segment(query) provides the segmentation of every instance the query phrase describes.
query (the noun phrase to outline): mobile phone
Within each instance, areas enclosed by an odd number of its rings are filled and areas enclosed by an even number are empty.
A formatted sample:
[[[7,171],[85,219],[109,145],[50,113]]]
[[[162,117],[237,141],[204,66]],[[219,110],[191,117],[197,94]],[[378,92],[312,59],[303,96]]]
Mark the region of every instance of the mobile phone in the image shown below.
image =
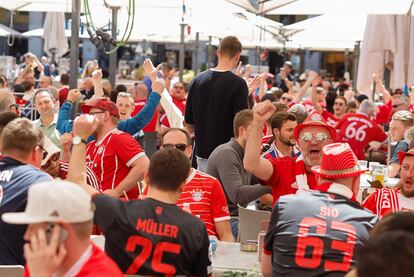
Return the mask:
[[[54,223],[48,223],[48,225],[46,229],[45,228],[46,240],[49,245],[52,236],[53,230],[53,229],[55,225]],[[59,242],[61,243],[66,239],[68,235],[67,231],[63,228],[61,227],[60,233],[59,236]]]

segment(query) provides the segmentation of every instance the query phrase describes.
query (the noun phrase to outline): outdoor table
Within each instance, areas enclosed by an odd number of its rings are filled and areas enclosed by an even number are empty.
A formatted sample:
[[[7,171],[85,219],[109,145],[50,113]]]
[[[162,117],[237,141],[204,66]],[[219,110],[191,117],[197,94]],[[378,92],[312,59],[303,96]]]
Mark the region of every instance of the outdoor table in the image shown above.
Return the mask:
[[[261,263],[258,259],[258,252],[245,252],[240,250],[240,243],[223,242],[219,241],[217,245],[217,249],[213,255],[212,261],[213,269],[213,276],[226,276],[230,277],[243,276],[262,276],[261,269]]]

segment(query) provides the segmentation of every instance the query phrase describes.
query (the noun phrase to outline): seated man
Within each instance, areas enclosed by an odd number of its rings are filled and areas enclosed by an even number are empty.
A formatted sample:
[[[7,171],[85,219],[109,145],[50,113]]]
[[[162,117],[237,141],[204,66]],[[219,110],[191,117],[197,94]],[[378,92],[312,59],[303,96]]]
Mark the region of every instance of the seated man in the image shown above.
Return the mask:
[[[106,252],[112,257],[125,274],[152,275],[177,275],[208,276],[211,272],[211,263],[208,256],[209,242],[206,229],[202,221],[179,208],[175,204],[184,188],[186,179],[190,171],[190,160],[179,150],[169,148],[160,150],[152,156],[149,168],[145,175],[146,182],[149,187],[147,199],[124,202],[106,195],[100,194],[85,182],[85,156],[86,146],[82,144],[77,144],[73,146],[68,179],[81,185],[90,195],[95,195],[92,199],[96,207],[95,216],[95,222],[102,230],[106,238],[105,245]],[[74,122],[74,135],[84,139],[90,136],[98,124],[97,119],[88,115],[84,115],[77,118]]]
[[[295,139],[293,137],[293,133],[294,129],[297,125],[296,117],[294,114],[287,112],[281,112],[276,114],[271,117],[271,127],[274,139],[268,150],[262,154],[262,157],[267,158],[281,158],[287,156],[294,157],[298,157],[300,154],[299,149],[297,148]]]
[[[392,212],[401,211],[407,211],[414,212],[414,177],[413,173],[414,167],[414,149],[411,149],[407,152],[400,152],[398,156],[401,163],[400,181],[396,188],[385,188],[379,189],[365,199],[362,205],[369,210],[380,217]]]
[[[228,142],[217,147],[211,154],[208,160],[207,167],[207,173],[218,179],[222,185],[227,199],[230,215],[232,216],[231,223],[232,231],[235,238],[237,238],[238,232],[238,204],[245,206],[251,202],[257,200],[258,198],[271,192],[270,188],[260,185],[255,177],[243,169],[243,160],[247,138],[248,138],[253,118],[253,114],[251,110],[245,109],[237,113],[234,119],[233,127],[234,133],[234,137]],[[263,128],[265,122],[260,126]],[[258,140],[259,145],[261,140]]]
[[[226,197],[220,183],[216,178],[192,168],[189,176],[186,181],[186,185],[177,203],[179,207],[200,218],[205,224],[209,235],[217,236],[219,240],[228,241],[234,241],[230,226],[230,219]],[[173,147],[182,151],[190,159],[192,153],[191,138],[185,129],[172,128],[166,130],[162,136],[161,141],[162,148],[166,148]]]
[[[366,171],[359,168],[357,159],[347,143],[334,143],[323,147],[320,166],[315,166],[311,169],[319,176],[318,191],[304,192],[294,195],[288,195],[280,197],[273,210],[268,231],[265,237],[265,243],[262,259],[262,271],[265,276],[342,276],[351,269],[351,265],[355,265],[355,255],[368,240],[369,236],[369,231],[377,221],[377,217],[362,208],[354,199],[359,189],[360,175]]]
[[[4,213],[1,219],[10,224],[29,224],[24,236],[25,241],[24,252],[27,260],[25,276],[105,276],[109,277],[118,276],[123,276],[116,264],[98,247],[90,242],[90,238],[93,223],[94,207],[89,195],[77,185],[63,181],[51,181],[29,187],[27,206],[24,212],[12,213]]]
[[[409,141],[405,140],[405,133],[408,129],[414,125],[414,116],[411,112],[404,110],[397,112],[393,114],[391,122],[389,131],[390,137],[392,142],[396,143],[395,147],[392,153],[391,152],[391,157],[389,163],[389,172],[388,177],[394,177],[399,175],[400,167],[400,162],[398,158],[398,152],[406,152],[409,148]]]

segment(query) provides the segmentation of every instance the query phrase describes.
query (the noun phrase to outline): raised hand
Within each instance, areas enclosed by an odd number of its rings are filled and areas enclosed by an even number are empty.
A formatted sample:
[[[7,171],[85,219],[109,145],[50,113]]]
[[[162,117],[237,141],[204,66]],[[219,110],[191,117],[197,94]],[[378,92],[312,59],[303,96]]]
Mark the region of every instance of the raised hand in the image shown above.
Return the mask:
[[[308,76],[307,79],[311,81],[312,81],[316,78],[318,77],[318,73],[314,71],[312,71],[312,70],[308,72]]]
[[[73,126],[73,130],[74,136],[80,136],[81,138],[86,140],[90,135],[92,135],[98,126],[98,120],[95,116],[86,114],[84,114],[75,118]]]
[[[242,63],[240,60],[239,63],[238,63],[236,68],[235,73],[237,76],[242,77],[243,71],[242,67]]]
[[[258,103],[253,109],[253,114],[254,120],[259,122],[261,124],[265,122],[273,115],[276,110],[275,106],[268,100],[266,100],[266,101]]]
[[[157,79],[152,82],[152,91],[153,91],[159,94],[163,94],[162,93],[164,89],[164,85],[163,82]]]
[[[65,133],[61,135],[60,140],[62,147],[62,151],[65,152],[70,152],[70,149],[72,144],[73,136],[69,133]]]
[[[248,81],[248,83],[249,95],[253,93],[260,85],[262,80],[262,76],[259,74],[258,74]]]
[[[160,71],[161,65],[160,63],[157,67],[155,67],[150,59],[146,59],[143,64],[144,71],[145,73],[151,80],[153,82],[159,78],[157,76],[159,69]]]
[[[67,100],[73,103],[74,102],[76,102],[79,98],[80,100],[80,91],[77,89],[71,89],[71,91],[70,89],[67,97]]]
[[[94,70],[92,74],[92,80],[95,82],[101,81],[103,76],[102,71],[101,69],[96,69],[98,70]]]

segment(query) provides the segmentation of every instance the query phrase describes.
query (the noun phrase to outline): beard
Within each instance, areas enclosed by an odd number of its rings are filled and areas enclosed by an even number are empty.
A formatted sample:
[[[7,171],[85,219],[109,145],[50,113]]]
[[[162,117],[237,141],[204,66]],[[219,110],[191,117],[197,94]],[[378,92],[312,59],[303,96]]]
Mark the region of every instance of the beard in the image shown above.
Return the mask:
[[[408,198],[413,197],[414,197],[414,190],[406,190],[403,181],[400,186],[400,190],[403,195]],[[407,179],[412,182],[413,184],[414,182],[414,180],[413,180],[410,178]]]
[[[292,142],[291,139],[292,138],[285,139],[287,138],[281,137],[279,138],[280,142],[281,142],[286,145],[289,146],[295,146],[296,144],[296,142]]]

